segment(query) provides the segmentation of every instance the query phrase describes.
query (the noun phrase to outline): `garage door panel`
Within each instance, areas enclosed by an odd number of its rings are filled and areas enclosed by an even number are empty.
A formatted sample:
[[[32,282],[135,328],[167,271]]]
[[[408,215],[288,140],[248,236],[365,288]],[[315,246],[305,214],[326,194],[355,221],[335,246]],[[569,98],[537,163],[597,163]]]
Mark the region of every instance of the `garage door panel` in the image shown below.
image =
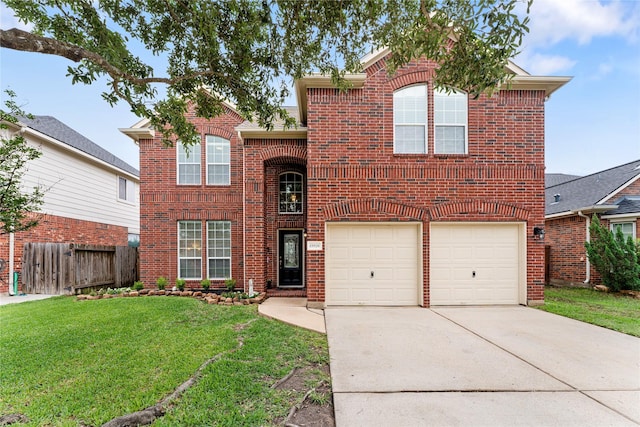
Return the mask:
[[[430,300],[432,305],[518,304],[518,290],[520,273],[519,224],[478,223],[470,224],[440,224],[432,223],[430,234]]]
[[[418,233],[419,224],[380,224],[370,223],[364,224],[352,223],[350,224],[332,224],[327,226],[326,250],[326,275],[327,279],[326,292],[326,301],[328,305],[417,305],[419,292],[419,254],[421,250]],[[342,271],[338,274],[333,273],[336,269]],[[343,274],[342,270],[349,271],[348,275]]]

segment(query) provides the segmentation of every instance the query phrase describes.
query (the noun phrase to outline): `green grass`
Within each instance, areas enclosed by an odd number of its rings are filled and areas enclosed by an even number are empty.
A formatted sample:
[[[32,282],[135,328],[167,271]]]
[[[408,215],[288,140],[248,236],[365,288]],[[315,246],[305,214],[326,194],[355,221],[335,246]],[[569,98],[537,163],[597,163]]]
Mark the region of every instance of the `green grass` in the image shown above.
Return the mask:
[[[114,418],[154,405],[192,375],[204,361],[217,354],[227,352],[218,361],[208,366],[197,383],[185,393],[155,425],[166,426],[226,425],[241,426],[271,425],[277,417],[285,417],[293,401],[301,396],[270,389],[271,384],[294,368],[329,361],[325,336],[259,317],[255,306],[227,307],[208,305],[196,300],[168,297],[122,298],[80,302],[69,296],[45,300],[0,307],[0,414],[21,413],[28,417],[32,426],[63,426],[100,425]],[[244,345],[234,352],[240,340]]]
[[[631,335],[640,337],[640,300],[627,296],[600,292],[585,288],[560,288],[546,287],[545,292],[545,304],[539,308],[543,310]]]

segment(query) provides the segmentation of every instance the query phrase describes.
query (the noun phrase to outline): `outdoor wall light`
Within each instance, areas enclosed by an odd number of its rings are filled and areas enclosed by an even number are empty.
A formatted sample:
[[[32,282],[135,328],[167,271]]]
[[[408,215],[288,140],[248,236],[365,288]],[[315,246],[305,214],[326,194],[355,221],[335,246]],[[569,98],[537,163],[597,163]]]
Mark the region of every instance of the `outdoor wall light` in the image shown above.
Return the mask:
[[[534,227],[533,232],[534,239],[538,240],[542,240],[544,239],[545,231],[543,228],[539,227]]]

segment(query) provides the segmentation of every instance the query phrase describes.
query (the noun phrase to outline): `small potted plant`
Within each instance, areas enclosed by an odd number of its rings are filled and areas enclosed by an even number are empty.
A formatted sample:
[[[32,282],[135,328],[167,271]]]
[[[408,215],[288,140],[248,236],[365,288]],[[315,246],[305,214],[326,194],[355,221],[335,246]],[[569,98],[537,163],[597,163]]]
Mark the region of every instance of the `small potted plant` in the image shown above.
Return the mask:
[[[156,284],[158,288],[158,290],[164,290],[167,284],[167,280],[165,277],[161,276],[156,280]]]
[[[206,292],[209,290],[210,286],[210,279],[206,278],[200,281],[201,285],[204,291]]]
[[[184,291],[186,282],[187,281],[181,278],[177,278],[175,283],[178,290],[180,291]]]

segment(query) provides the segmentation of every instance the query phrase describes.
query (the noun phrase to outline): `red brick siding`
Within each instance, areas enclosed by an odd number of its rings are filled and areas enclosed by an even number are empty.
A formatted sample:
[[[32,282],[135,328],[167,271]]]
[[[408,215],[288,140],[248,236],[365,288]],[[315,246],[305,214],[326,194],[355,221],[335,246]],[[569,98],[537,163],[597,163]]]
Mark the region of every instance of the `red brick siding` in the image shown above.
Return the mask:
[[[175,147],[163,147],[159,138],[140,141],[140,201],[141,228],[140,237],[140,276],[146,287],[155,287],[156,279],[161,276],[166,277],[172,285],[178,275],[177,230],[179,220],[199,220],[202,225],[202,277],[207,275],[206,220],[231,220],[232,247],[232,276],[237,279],[239,285],[243,284],[244,276],[243,254],[242,249],[244,236],[243,215],[243,192],[242,143],[234,129],[242,120],[238,115],[228,109],[226,114],[210,120],[200,118],[190,117],[202,136],[201,145],[201,185],[177,185],[177,159]],[[205,135],[220,136],[230,141],[231,168],[231,185],[227,186],[206,185],[206,144]],[[186,287],[200,287],[199,280],[189,280]],[[210,286],[220,288],[225,286],[223,281],[214,281]]]
[[[551,246],[549,265],[550,267],[549,276],[551,284],[565,284],[582,285],[586,277],[586,270],[587,258],[584,243],[586,240],[586,219],[576,215],[573,216],[549,220],[546,221],[545,230],[545,244]]]
[[[232,185],[228,188],[176,185],[175,149],[162,149],[159,141],[141,141],[141,276],[148,286],[161,274],[173,281],[177,270],[177,221],[183,219],[230,219],[233,224],[233,274],[240,284],[252,279],[256,290],[263,290],[267,279],[277,280],[277,229],[282,228],[306,228],[310,240],[323,241],[326,221],[419,221],[423,222],[425,304],[429,305],[428,280],[429,221],[517,221],[527,223],[527,291],[529,300],[543,300],[544,242],[532,239],[533,227],[543,225],[544,193],[544,93],[540,91],[511,91],[469,101],[468,155],[433,155],[433,125],[429,125],[429,153],[425,155],[393,155],[393,90],[409,84],[426,82],[429,86],[429,117],[432,113],[431,77],[435,66],[425,61],[415,61],[390,79],[386,74],[382,62],[368,69],[368,78],[364,88],[342,93],[332,89],[308,89],[308,140],[239,140],[233,128],[241,121],[232,111],[211,121],[195,121],[201,133],[228,135],[232,148]],[[306,186],[304,216],[282,215],[277,212],[277,176],[284,171],[297,171],[305,174]],[[324,302],[324,251],[306,253],[307,298],[312,302]],[[246,266],[242,264],[243,244],[245,248]]]
[[[586,220],[576,215],[568,217],[545,220],[545,244],[550,246],[550,267],[549,276],[551,284],[577,286],[587,286],[601,283],[601,278],[591,265],[589,282],[585,285],[587,257],[584,243],[586,239]],[[637,180],[612,197],[605,203],[613,203],[624,196],[640,196],[640,180]],[[631,218],[628,222],[635,222],[636,230],[636,237],[640,237],[640,218],[636,219]],[[609,227],[610,221],[606,219],[601,219],[602,225]]]
[[[491,98],[483,96],[476,100],[469,99],[468,155],[433,155],[433,123],[428,126],[428,155],[393,155],[393,90],[407,85],[427,82],[429,90],[429,118],[433,115],[431,78],[434,66],[424,61],[416,61],[389,79],[384,68],[374,67],[367,70],[368,77],[363,89],[342,93],[332,89],[308,89],[308,188],[309,196],[308,231],[310,240],[324,240],[324,224],[327,219],[373,221],[418,219],[424,222],[424,304],[429,305],[428,280],[428,223],[432,220],[487,221],[527,221],[527,284],[528,300],[543,300],[544,243],[531,237],[535,226],[543,226],[544,216],[544,93],[540,91],[517,91],[503,92]],[[308,253],[307,295],[310,301],[324,301],[324,252]],[[450,208],[446,216],[437,216],[446,203]]]
[[[101,245],[113,245],[126,246],[128,242],[128,231],[127,227],[106,224],[45,214],[38,214],[39,225],[27,231],[15,233],[14,262],[14,271],[21,271],[24,244],[28,242],[33,243],[67,243]],[[0,281],[0,292],[8,292],[9,235],[0,235],[0,258],[7,260],[7,267],[2,273],[2,277]]]

